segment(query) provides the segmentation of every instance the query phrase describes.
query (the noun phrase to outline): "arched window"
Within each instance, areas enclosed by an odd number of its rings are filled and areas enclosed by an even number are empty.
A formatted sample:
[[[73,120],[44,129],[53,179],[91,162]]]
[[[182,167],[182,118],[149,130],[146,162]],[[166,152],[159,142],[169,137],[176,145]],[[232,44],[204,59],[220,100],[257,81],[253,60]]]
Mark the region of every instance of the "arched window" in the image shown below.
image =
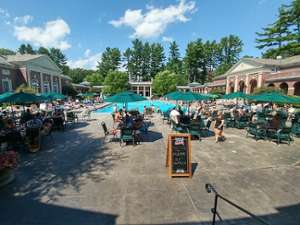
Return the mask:
[[[288,92],[288,84],[284,82],[285,83],[281,83],[279,87],[280,87],[280,88],[283,92],[285,94],[289,93]]]
[[[240,81],[239,84],[239,92],[244,92],[245,90],[245,86],[246,88],[244,81]]]
[[[233,93],[234,91],[234,83],[232,82],[230,82],[229,87],[229,93]]]
[[[250,93],[253,93],[254,91],[257,86],[257,81],[254,79],[250,81]]]
[[[270,83],[270,85],[269,83],[267,87],[275,88],[273,87],[275,87],[274,83]]]
[[[294,95],[299,96],[300,96],[300,82],[296,82],[294,85]]]

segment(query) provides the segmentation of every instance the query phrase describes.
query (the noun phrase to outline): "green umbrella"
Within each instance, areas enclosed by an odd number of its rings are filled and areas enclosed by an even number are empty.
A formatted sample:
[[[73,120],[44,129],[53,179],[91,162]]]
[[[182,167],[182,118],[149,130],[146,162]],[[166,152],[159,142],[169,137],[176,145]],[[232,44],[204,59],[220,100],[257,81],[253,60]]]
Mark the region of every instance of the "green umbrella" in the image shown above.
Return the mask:
[[[14,93],[8,96],[1,99],[0,100],[1,103],[7,103],[20,104],[20,105],[29,103],[33,103],[40,102],[41,99],[37,96],[34,94],[27,93],[21,92],[17,93]]]
[[[245,99],[249,97],[248,95],[242,92],[234,92],[232,93],[227,94],[223,96],[222,95],[222,99]]]
[[[184,92],[177,91],[173,91],[175,92],[171,92],[163,96],[164,98],[171,99],[174,97],[179,95],[183,93]]]
[[[44,93],[40,95],[39,95],[42,99],[47,100],[55,100],[59,99],[61,100],[66,98],[66,96],[62,94],[53,92],[48,92],[50,93]]]
[[[201,94],[208,97],[212,99],[216,99],[220,97],[218,94],[214,94],[209,93],[205,94]]]
[[[249,100],[260,102],[266,102],[277,103],[294,104],[298,102],[300,102],[295,99],[291,97],[285,95],[277,92],[266,92],[264,93],[252,96],[249,97]]]
[[[124,92],[118,93],[112,96],[105,99],[104,101],[106,102],[123,103],[133,102],[147,100],[147,99],[135,93],[128,91]]]
[[[179,92],[177,93],[170,96],[169,95],[169,99],[179,101],[177,100],[186,101],[197,101],[206,100],[210,100],[210,98],[208,96],[202,95],[198,93],[190,92]]]
[[[12,95],[14,93],[12,92],[4,92],[6,93],[2,93],[0,96],[0,101],[5,98]]]
[[[81,93],[76,96],[85,97],[93,97],[97,95],[96,93],[86,92],[88,93]]]

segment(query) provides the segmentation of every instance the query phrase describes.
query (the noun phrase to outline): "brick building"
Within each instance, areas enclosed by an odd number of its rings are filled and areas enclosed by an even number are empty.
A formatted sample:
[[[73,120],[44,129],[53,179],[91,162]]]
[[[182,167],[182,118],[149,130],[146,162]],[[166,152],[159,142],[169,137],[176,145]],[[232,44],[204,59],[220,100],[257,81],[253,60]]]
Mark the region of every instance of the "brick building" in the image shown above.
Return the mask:
[[[63,75],[61,70],[48,56],[44,55],[35,55],[25,54],[23,55],[16,55],[0,56],[0,78],[1,82],[0,87],[0,93],[9,91],[13,91],[22,84],[26,84],[31,87],[36,88],[40,93],[49,92],[55,92],[62,93],[62,87],[66,85],[71,83],[71,79],[67,76]]]
[[[277,87],[287,94],[300,96],[300,55],[283,59],[269,59],[247,58],[243,58],[224,74],[213,79],[212,83],[207,83],[203,85],[190,86],[187,88],[191,91],[202,93],[207,93],[216,89],[225,93],[230,93],[240,91],[249,94],[253,93],[255,88],[266,87]],[[178,89],[182,89],[182,85],[176,88]]]

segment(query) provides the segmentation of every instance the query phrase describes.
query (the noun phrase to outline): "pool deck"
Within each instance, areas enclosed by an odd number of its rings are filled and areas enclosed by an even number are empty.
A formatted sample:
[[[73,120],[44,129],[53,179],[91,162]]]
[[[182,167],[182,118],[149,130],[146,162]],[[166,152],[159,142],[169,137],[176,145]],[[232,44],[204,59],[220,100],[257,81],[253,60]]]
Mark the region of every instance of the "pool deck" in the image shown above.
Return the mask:
[[[246,138],[245,130],[225,129],[227,140],[221,143],[214,143],[214,137],[204,138],[201,142],[197,140],[192,141],[192,160],[194,167],[194,173],[192,178],[169,178],[165,166],[166,137],[170,130],[169,125],[163,124],[159,115],[150,119],[154,123],[141,145],[120,147],[118,143],[104,143],[103,133],[97,122],[105,121],[109,128],[112,122],[110,115],[94,113],[92,121],[82,121],[63,132],[54,132],[52,140],[50,136],[44,139],[43,150],[36,154],[21,154],[21,163],[17,170],[15,182],[4,188],[0,189],[0,225],[68,225],[145,224],[170,224],[175,225],[210,224],[212,216],[209,209],[213,207],[213,195],[207,193],[204,188],[205,183],[209,182],[215,185],[220,193],[274,225],[300,225],[300,138],[296,139],[290,146],[286,144],[277,145],[268,141],[256,141],[251,138]],[[219,209],[222,216],[230,224],[255,224],[246,216],[220,202]]]

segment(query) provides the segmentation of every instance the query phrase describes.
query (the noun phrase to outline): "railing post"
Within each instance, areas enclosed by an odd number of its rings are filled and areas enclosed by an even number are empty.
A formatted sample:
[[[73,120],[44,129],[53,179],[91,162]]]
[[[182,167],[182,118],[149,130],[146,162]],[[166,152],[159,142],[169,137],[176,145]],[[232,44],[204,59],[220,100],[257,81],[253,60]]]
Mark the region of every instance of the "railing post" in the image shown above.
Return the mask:
[[[218,198],[218,194],[215,194],[214,207],[212,210],[213,212],[213,218],[212,225],[215,225],[217,210]]]

